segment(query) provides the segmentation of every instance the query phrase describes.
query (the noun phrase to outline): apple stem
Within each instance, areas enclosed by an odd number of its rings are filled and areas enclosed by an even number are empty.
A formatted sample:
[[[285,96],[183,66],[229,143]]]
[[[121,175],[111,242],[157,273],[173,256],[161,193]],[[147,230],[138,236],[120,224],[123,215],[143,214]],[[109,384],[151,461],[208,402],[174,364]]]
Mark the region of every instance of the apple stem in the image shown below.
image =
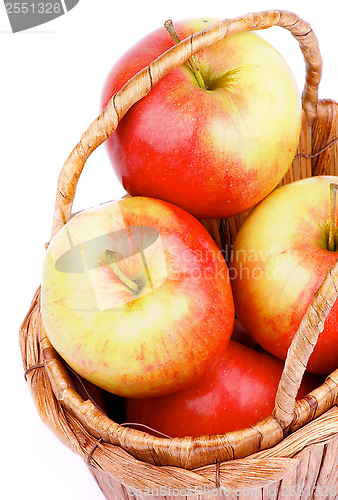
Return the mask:
[[[194,54],[187,61],[198,83],[198,84],[202,89],[207,90],[205,83],[200,73],[198,57]],[[164,25],[165,27],[176,44],[179,44],[181,40],[178,36],[174,26],[173,22],[170,18],[169,20],[165,21]]]
[[[338,184],[334,183],[330,183],[330,225],[328,245],[328,250],[333,252],[334,250],[335,252],[335,243],[336,225],[337,227],[336,218],[336,200],[337,194]]]
[[[126,285],[129,290],[137,294],[140,290],[142,285],[138,282],[132,280],[125,275],[121,270],[118,265],[116,261],[116,253],[110,250],[106,249],[105,254],[110,265],[116,276]]]

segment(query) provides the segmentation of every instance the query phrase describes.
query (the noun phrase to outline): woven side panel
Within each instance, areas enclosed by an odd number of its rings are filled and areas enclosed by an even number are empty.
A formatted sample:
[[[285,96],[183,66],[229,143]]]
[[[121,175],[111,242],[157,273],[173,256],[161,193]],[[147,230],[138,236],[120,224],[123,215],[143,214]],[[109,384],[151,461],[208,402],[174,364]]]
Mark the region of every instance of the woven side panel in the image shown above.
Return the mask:
[[[281,181],[278,186],[280,186],[302,179],[307,178],[312,176],[311,156],[311,146],[310,129],[308,125],[305,113],[303,110],[302,121],[302,128],[296,153],[295,158],[291,166]]]
[[[325,446],[323,453],[323,458],[320,469],[318,473],[317,482],[318,490],[322,492],[324,497],[325,490],[328,488],[328,498],[333,498],[338,496],[338,469],[337,465],[338,447],[338,437],[328,442]]]
[[[315,498],[335,498],[330,496],[322,495],[325,492],[321,485],[318,484],[318,473],[325,462],[324,458],[325,456],[326,444],[319,444],[311,447],[303,451],[298,465],[293,472],[288,475],[278,486],[278,498],[308,500]],[[328,490],[329,485],[326,485],[325,490]]]
[[[203,500],[208,498],[224,496],[226,498],[236,499],[254,496],[255,499],[264,498],[264,493],[270,497],[275,496],[284,480],[285,479],[274,480],[273,474],[269,480],[264,480],[264,486],[257,485],[253,484],[256,467],[251,461],[249,470],[242,470],[241,476],[238,474],[236,482],[232,481],[231,474],[225,476],[225,480],[221,479],[219,483],[212,485],[187,484],[182,481],[181,485],[174,486],[170,484],[156,484],[151,488],[147,488],[127,486],[119,482],[116,478],[93,466],[89,466],[90,471],[107,499],[112,500],[136,499],[140,500],[153,499],[173,499],[184,500],[193,498]],[[294,479],[296,472],[298,461],[292,462],[293,470],[286,472],[284,470],[284,477],[289,478],[290,474]],[[265,464],[266,477],[271,472],[276,472],[274,466],[279,467],[271,462]],[[251,479],[251,484],[247,481]],[[237,471],[240,472],[240,466]]]
[[[338,175],[338,118],[338,103],[332,100],[327,99],[325,100],[319,100],[317,108],[317,115],[313,127],[313,152],[314,157],[312,160],[312,165],[313,175]]]
[[[90,465],[88,467],[91,473],[105,497],[108,500],[129,500],[130,496],[126,487],[113,477],[107,474],[100,469],[99,469]],[[133,496],[134,500],[136,500],[137,496]]]
[[[255,472],[254,460],[246,460],[252,464],[248,473],[239,467],[237,481],[233,480],[229,467],[224,471],[220,467],[219,478],[215,477],[215,486],[207,487],[188,485],[183,482],[178,486],[158,484],[150,488],[135,487],[127,486],[111,475],[91,465],[89,469],[107,500],[146,500],[150,498],[161,500],[168,499],[186,500],[193,495],[193,499],[204,500],[223,495],[227,499],[255,498],[255,500],[274,500],[284,498],[291,498],[297,500],[308,500],[319,497],[333,499],[338,495],[338,469],[337,465],[338,437],[329,441],[317,444],[306,448],[297,455],[288,471],[284,471],[283,477],[275,481],[272,475],[268,483],[260,487],[258,479],[257,484],[251,480]],[[271,471],[271,462],[266,464],[266,470],[267,476]]]

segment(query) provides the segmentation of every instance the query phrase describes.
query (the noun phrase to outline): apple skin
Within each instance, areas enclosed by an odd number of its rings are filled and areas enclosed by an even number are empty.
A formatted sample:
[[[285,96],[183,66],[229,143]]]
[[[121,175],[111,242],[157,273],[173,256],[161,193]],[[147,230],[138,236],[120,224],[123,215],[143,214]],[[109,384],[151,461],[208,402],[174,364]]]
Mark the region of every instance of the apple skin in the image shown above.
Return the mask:
[[[194,217],[174,205],[158,200],[142,197],[135,197],[105,204],[75,215],[52,240],[48,248],[43,268],[41,299],[41,314],[48,338],[64,360],[80,375],[97,386],[120,396],[142,397],[164,394],[186,387],[196,382],[220,356],[226,347],[232,332],[234,320],[234,306],[227,266],[223,256],[207,231]],[[106,248],[118,254],[117,264],[125,276],[142,284],[139,294],[130,291],[115,274],[105,255]]]
[[[288,349],[315,292],[322,283],[328,268],[338,259],[338,252],[327,250],[328,233],[330,220],[330,182],[338,183],[338,177],[320,176],[298,181],[276,189],[252,211],[240,229],[235,241],[229,265],[229,272],[232,284],[236,313],[244,327],[263,348],[281,359],[285,359]],[[320,334],[316,345],[308,363],[307,370],[314,373],[329,374],[338,367],[338,305],[337,300],[325,322],[324,331]]]
[[[148,426],[171,437],[178,437],[220,434],[250,426],[271,414],[275,404],[275,398],[278,385],[284,365],[282,361],[266,352],[258,352],[231,339],[221,358],[201,380],[189,388],[169,395],[156,398],[138,399],[126,399],[126,411],[127,421],[131,423],[137,422]],[[318,377],[311,374],[305,374],[298,395],[299,399],[305,396],[318,385]]]
[[[301,109],[299,93],[294,77],[281,55],[259,36],[253,33],[242,33],[227,37],[213,46],[198,53],[201,74],[210,90],[200,89],[192,72],[186,64],[177,68],[155,85],[148,95],[132,106],[106,142],[108,154],[117,177],[129,194],[160,198],[181,207],[198,218],[222,218],[241,213],[257,204],[278,184],[290,166],[296,151],[301,128]],[[115,64],[107,77],[102,91],[101,108],[105,107],[112,96],[133,76],[174,44],[166,29],[162,27],[149,34],[126,52]],[[216,21],[203,18],[174,23],[181,40]]]

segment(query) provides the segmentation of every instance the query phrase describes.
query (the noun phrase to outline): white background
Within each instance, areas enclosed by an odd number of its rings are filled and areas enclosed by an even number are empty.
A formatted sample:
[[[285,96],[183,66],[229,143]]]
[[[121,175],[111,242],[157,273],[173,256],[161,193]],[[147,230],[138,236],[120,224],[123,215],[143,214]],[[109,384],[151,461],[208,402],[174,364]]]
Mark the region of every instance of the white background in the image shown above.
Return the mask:
[[[28,309],[34,292],[39,284],[45,244],[49,239],[57,179],[62,165],[83,132],[98,114],[101,88],[111,66],[125,50],[145,34],[161,25],[168,18],[175,20],[199,16],[230,18],[250,12],[276,8],[294,11],[311,24],[319,40],[324,66],[319,97],[338,100],[337,69],[337,33],[338,4],[337,0],[316,2],[290,0],[263,0],[209,2],[197,0],[146,1],[80,0],[79,4],[67,14],[47,24],[12,35],[3,2],[0,6],[1,77],[0,82],[0,145],[2,230],[1,237],[1,279],[2,287],[1,310],[2,341],[1,370],[1,467],[0,498],[32,500],[78,500],[102,500],[103,496],[80,458],[62,444],[40,420],[24,378],[18,344],[18,328]],[[88,161],[79,183],[74,209],[82,209],[120,196],[124,193],[114,176],[102,145]],[[304,63],[296,41],[282,28],[272,28],[263,34],[285,57],[302,88],[304,81]]]

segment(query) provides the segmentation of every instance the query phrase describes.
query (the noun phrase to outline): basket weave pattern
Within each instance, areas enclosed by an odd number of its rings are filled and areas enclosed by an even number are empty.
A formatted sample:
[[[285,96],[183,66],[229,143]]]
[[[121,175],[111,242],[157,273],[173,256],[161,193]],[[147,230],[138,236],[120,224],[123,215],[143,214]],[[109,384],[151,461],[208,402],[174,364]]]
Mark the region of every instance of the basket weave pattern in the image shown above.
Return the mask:
[[[83,457],[107,499],[147,498],[145,490],[158,491],[158,498],[168,497],[185,498],[193,493],[200,498],[208,498],[206,491],[222,488],[229,493],[228,498],[240,498],[239,490],[258,489],[257,498],[312,498],[316,491],[326,498],[334,498],[338,492],[337,452],[338,448],[338,370],[332,373],[323,384],[304,399],[296,403],[295,398],[306,364],[326,317],[338,295],[338,264],[330,269],[322,286],[315,296],[290,349],[278,390],[274,414],[249,428],[220,435],[168,439],[152,436],[144,432],[119,425],[106,415],[101,391],[73,374],[51,346],[43,326],[40,313],[40,288],[36,293],[19,333],[24,369],[37,408],[42,419],[66,445]],[[316,38],[309,25],[294,14],[282,11],[267,11],[220,22],[190,37],[168,51],[133,78],[111,100],[100,116],[91,124],[65,163],[59,177],[51,239],[69,219],[78,181],[88,156],[115,130],[119,121],[133,104],[147,94],[157,81],[198,51],[233,33],[280,26],[290,31],[300,45],[306,64],[306,81],[302,97],[303,126],[296,156],[281,184],[316,175],[338,175],[338,144],[334,141],[338,135],[338,104],[331,100],[318,100],[318,87],[321,77],[322,63]],[[221,248],[230,247],[248,213],[218,221],[201,221]],[[301,345],[303,338],[309,339],[309,349]],[[303,357],[298,359],[299,346]]]

